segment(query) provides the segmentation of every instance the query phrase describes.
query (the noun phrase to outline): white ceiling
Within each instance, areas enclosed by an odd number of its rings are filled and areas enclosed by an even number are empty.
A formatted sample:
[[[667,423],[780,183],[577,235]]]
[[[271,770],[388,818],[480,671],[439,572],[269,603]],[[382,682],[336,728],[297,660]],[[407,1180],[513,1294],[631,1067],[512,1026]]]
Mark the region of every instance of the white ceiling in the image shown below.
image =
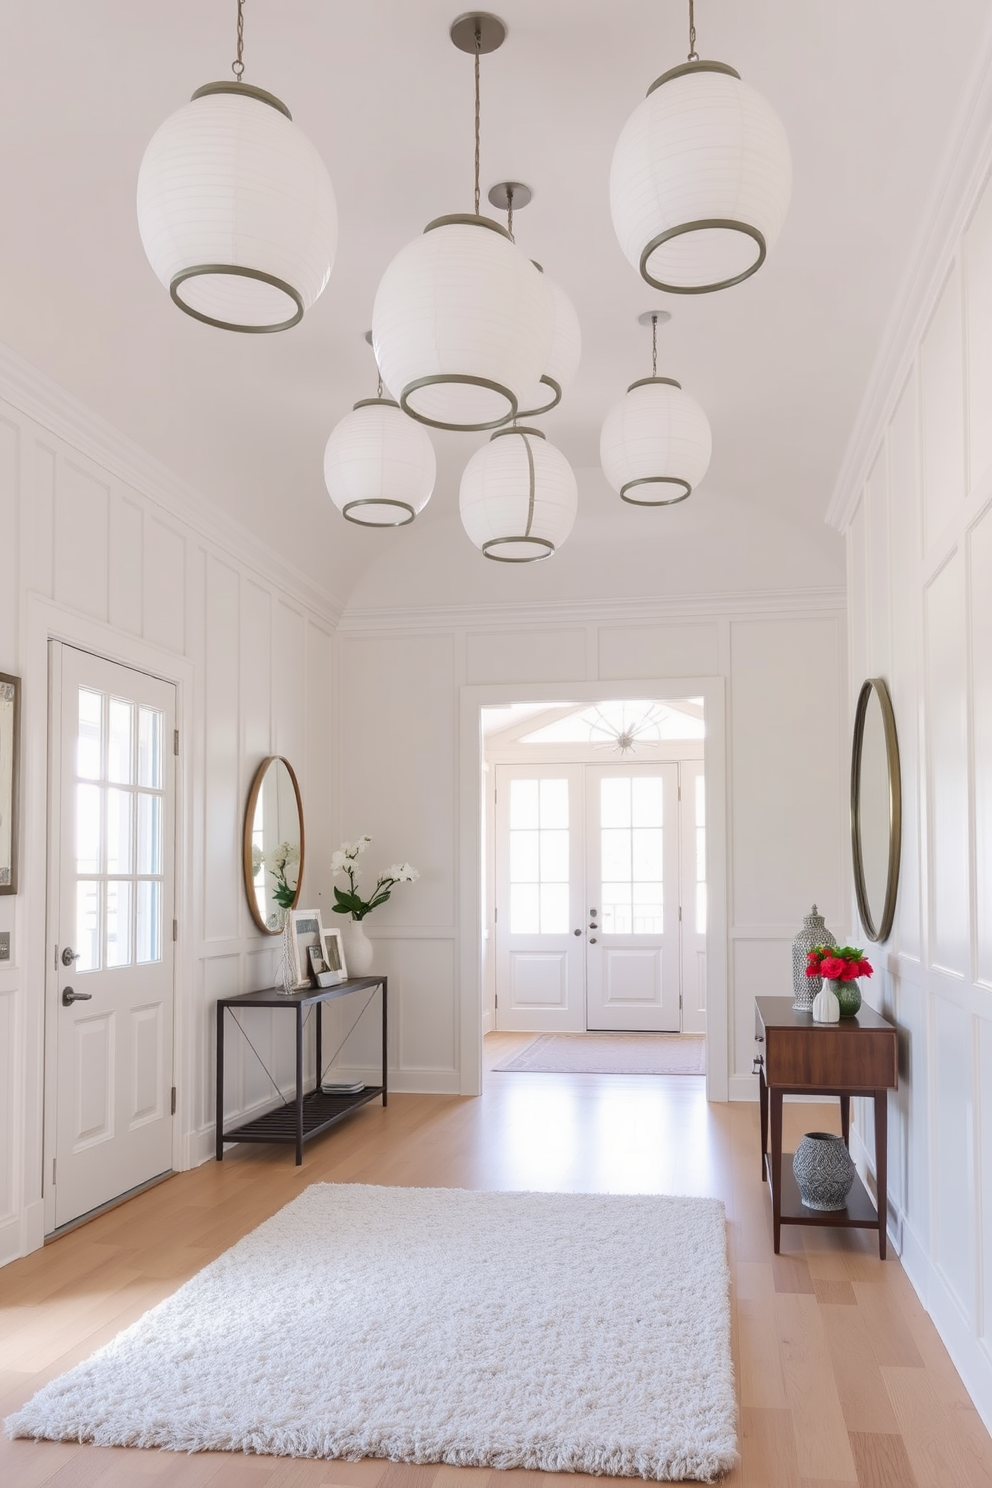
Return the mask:
[[[236,0],[2,0],[0,63],[0,338],[317,580],[342,604],[373,605],[622,596],[843,583],[842,545],[822,519],[915,232],[977,55],[987,48],[988,0],[697,0],[699,53],[734,65],[781,113],[794,154],[795,190],[782,237],[760,273],[744,284],[715,295],[671,298],[648,289],[620,253],[610,224],[607,179],[615,137],[652,80],[687,53],[684,0],[498,0],[510,34],[501,51],[483,60],[482,190],[507,177],[531,184],[535,200],[516,220],[517,244],[563,284],[579,312],[586,350],[577,383],[545,428],[579,473],[581,510],[572,539],[552,561],[517,570],[486,562],[463,536],[457,514],[457,475],[484,435],[435,435],[440,477],[432,503],[409,530],[369,533],[343,522],[323,491],[322,449],[333,424],[376,384],[365,339],[377,281],[390,258],[435,215],[472,209],[472,62],[447,40],[460,0],[246,0],[246,80],[277,93],[326,159],[338,197],[341,244],[329,287],[300,327],[277,336],[239,336],[200,325],[177,311],[147,265],[136,230],[133,186],[149,136],[201,83],[230,75]],[[665,511],[623,506],[598,471],[598,431],[606,410],[650,364],[649,340],[636,315],[659,304],[674,314],[661,336],[661,365],[705,406],[714,432],[711,472],[688,503]]]

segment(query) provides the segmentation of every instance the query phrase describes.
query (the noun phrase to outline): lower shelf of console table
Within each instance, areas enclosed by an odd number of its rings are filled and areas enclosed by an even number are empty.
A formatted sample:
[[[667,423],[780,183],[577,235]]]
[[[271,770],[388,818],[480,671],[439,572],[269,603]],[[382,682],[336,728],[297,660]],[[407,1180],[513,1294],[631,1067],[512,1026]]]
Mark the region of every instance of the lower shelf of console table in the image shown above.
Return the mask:
[[[878,1229],[878,1211],[860,1176],[856,1175],[844,1209],[827,1211],[813,1209],[803,1204],[793,1169],[793,1153],[783,1153],[779,1210],[780,1223],[813,1226],[831,1226],[864,1229]],[[771,1155],[766,1153],[764,1158],[767,1179],[772,1194],[773,1208],[775,1199]]]
[[[331,988],[305,988],[287,995],[272,989],[217,1000],[216,1160],[223,1161],[225,1143],[236,1142],[289,1145],[295,1147],[297,1165],[302,1164],[304,1143],[316,1137],[364,1105],[379,1098],[387,1105],[387,978],[371,976],[350,979]],[[226,1013],[262,1008],[294,1010],[296,1022],[296,1092],[294,1098],[234,1128],[224,1129],[224,1052]],[[381,990],[382,1083],[351,1094],[327,1094],[318,1087],[322,1067],[322,1004],[365,990]],[[304,1032],[306,1011],[316,1010],[316,1064],[318,1088],[308,1092],[304,1089]]]

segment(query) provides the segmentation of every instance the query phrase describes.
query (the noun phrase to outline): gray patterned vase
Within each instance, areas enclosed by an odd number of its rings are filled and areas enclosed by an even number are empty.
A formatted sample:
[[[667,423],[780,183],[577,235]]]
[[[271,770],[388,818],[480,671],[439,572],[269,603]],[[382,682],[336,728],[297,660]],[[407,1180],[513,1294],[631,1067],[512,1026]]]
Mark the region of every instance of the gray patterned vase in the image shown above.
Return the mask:
[[[813,1131],[803,1136],[794,1156],[793,1169],[804,1206],[821,1211],[836,1211],[844,1209],[856,1173],[855,1165],[841,1136]]]
[[[793,941],[792,952],[794,995],[793,1009],[811,1011],[814,998],[822,986],[822,978],[806,976],[805,971],[809,950],[818,945],[834,946],[838,943],[814,904],[809,915],[805,916],[802,929]]]

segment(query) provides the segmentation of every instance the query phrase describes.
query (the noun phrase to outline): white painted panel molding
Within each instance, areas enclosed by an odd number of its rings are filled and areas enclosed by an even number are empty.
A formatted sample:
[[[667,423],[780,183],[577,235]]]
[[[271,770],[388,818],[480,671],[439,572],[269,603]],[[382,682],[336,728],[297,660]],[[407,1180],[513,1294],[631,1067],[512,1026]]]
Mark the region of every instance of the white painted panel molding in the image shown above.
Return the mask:
[[[470,632],[466,638],[466,680],[471,683],[486,683],[583,680],[586,675],[586,634],[583,630],[529,631],[492,633]]]
[[[63,606],[104,621],[109,619],[108,571],[109,567],[109,485],[70,459],[60,459],[57,468],[56,503],[54,531],[55,545],[55,597]]]
[[[930,882],[930,964],[962,977],[969,974],[968,793],[968,767],[966,725],[966,687],[965,562],[959,551],[951,557],[926,589],[926,640],[928,751],[927,791]]]
[[[976,1316],[975,1179],[975,1117],[972,1066],[972,1019],[962,1010],[938,995],[934,1001],[934,1132],[936,1149],[941,1154],[934,1170],[934,1200],[935,1262],[966,1317]]]
[[[992,582],[992,509],[991,505],[968,535],[969,650],[972,729],[971,753],[974,772],[974,909],[976,978],[985,987],[992,990],[992,825]]]
[[[969,454],[970,489],[986,476],[992,464],[992,420],[988,417],[992,404],[992,337],[988,334],[992,321],[992,183],[986,183],[964,242]]]
[[[950,270],[921,347],[923,430],[923,481],[925,546],[929,550],[960,509],[965,493],[964,372],[961,277],[959,264],[955,262]]]
[[[599,633],[599,674],[602,678],[621,679],[655,675],[677,676],[712,675],[720,672],[720,626],[716,623],[603,627]]]

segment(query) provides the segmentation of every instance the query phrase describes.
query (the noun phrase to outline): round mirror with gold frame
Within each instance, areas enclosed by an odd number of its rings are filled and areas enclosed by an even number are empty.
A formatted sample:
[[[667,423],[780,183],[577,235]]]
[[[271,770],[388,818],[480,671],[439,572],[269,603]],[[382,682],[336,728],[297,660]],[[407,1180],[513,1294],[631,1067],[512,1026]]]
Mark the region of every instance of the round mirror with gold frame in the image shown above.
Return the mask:
[[[255,923],[264,933],[275,935],[283,929],[288,911],[296,906],[299,896],[304,864],[304,818],[298,782],[291,765],[282,757],[272,756],[262,761],[253,780],[245,815],[243,845],[243,866],[245,886],[250,910]]]
[[[859,913],[867,938],[874,942],[884,941],[891,931],[897,894],[901,845],[901,776],[895,720],[888,689],[881,678],[870,678],[863,683],[857,704],[854,727],[851,780],[851,819],[854,881]]]

